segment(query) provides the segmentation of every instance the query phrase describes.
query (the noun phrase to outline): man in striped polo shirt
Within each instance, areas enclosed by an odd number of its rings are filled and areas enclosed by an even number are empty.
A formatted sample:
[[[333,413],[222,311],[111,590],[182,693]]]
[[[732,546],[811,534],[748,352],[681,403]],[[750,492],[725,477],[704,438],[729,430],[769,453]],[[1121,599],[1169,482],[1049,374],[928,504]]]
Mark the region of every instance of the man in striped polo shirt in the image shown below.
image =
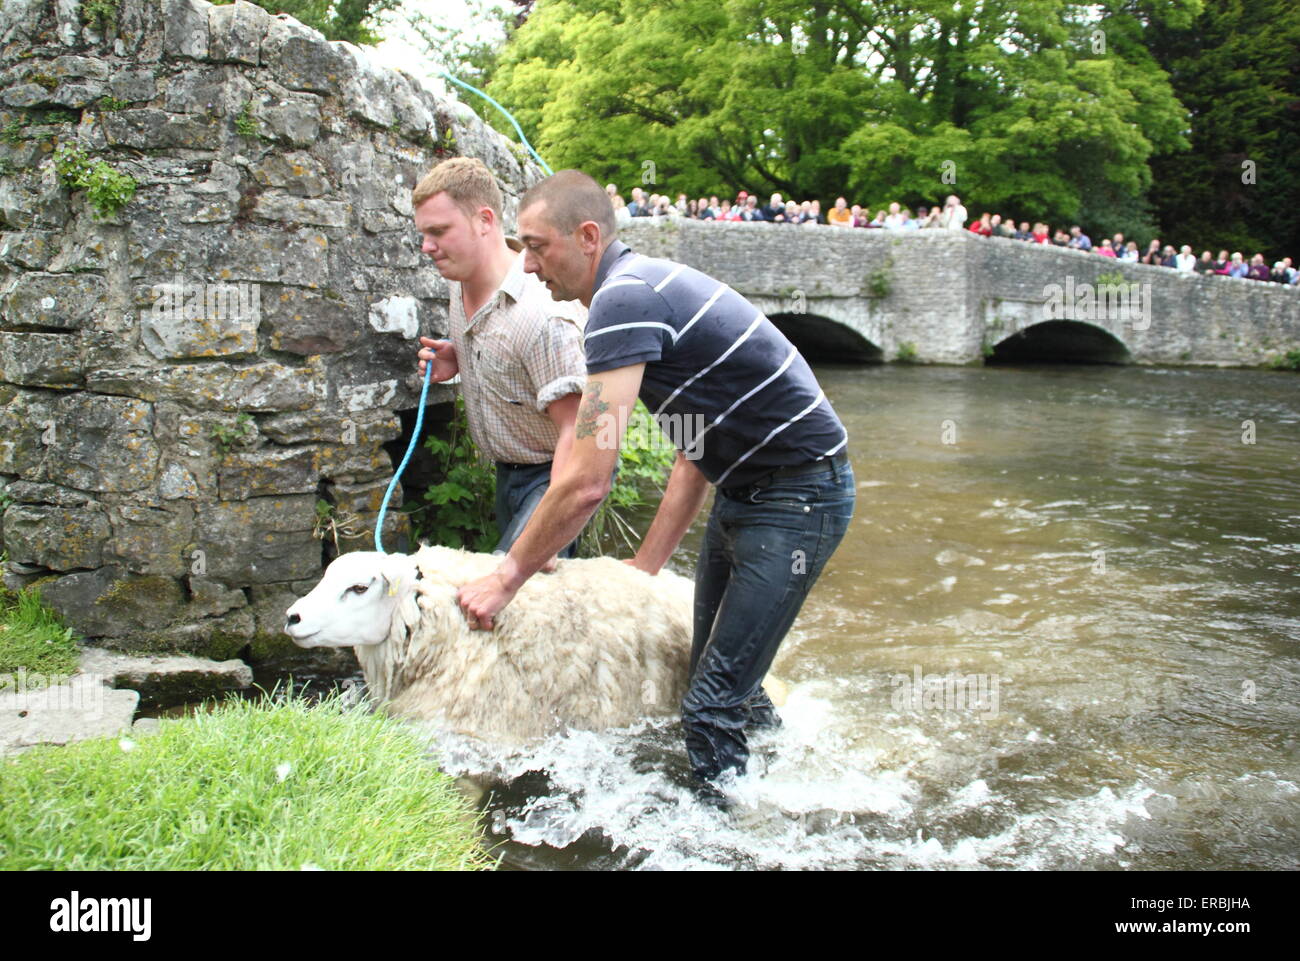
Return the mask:
[[[781,723],[760,685],[809,590],[848,528],[855,500],[855,481],[846,454],[847,434],[803,357],[760,311],[728,286],[686,265],[638,255],[615,238],[615,221],[604,192],[588,175],[567,169],[530,188],[521,201],[519,223],[527,271],[537,274],[556,298],[577,299],[589,308],[584,347],[588,374],[569,459],[497,572],[462,588],[458,597],[472,628],[492,629],[493,619],[544,561],[581,528],[605,495],[628,416],[639,395],[679,448],[662,504],[631,564],[654,575],[661,569],[704,503],[710,483],[717,488],[696,570],[695,619],[688,691],[681,706],[687,752],[695,778],[708,785],[729,768],[744,773],[748,756],[745,728]]]

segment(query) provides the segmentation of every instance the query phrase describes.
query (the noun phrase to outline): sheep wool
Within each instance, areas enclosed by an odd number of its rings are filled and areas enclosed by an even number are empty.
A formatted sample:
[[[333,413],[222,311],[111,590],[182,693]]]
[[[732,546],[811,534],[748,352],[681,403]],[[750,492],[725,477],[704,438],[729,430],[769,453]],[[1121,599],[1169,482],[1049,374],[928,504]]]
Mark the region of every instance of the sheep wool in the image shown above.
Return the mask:
[[[692,631],[693,582],[665,570],[654,577],[611,557],[561,560],[553,573],[533,575],[497,618],[494,631],[471,631],[456,600],[459,587],[495,571],[500,557],[426,545],[414,555],[346,554],[333,562],[318,587],[290,608],[286,631],[302,646],[354,646],[372,696],[392,715],[436,722],[446,728],[490,740],[520,742],[567,728],[595,730],[625,726],[644,716],[676,714],[686,687]]]

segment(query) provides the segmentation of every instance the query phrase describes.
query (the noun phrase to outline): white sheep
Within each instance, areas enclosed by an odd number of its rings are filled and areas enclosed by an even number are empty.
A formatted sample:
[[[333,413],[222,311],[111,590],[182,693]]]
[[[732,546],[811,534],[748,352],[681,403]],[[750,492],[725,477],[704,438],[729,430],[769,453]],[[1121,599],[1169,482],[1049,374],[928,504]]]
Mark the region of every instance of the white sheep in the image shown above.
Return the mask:
[[[613,558],[561,560],[553,573],[533,575],[496,619],[494,631],[470,631],[457,600],[458,587],[495,571],[500,557],[426,545],[414,555],[356,552],[337,557],[314,590],[288,608],[285,630],[300,647],[354,646],[371,694],[392,715],[439,722],[453,730],[492,740],[522,741],[566,727],[595,730],[628,725],[641,716],[677,713],[687,680],[692,631],[693,582],[665,570],[654,577]]]

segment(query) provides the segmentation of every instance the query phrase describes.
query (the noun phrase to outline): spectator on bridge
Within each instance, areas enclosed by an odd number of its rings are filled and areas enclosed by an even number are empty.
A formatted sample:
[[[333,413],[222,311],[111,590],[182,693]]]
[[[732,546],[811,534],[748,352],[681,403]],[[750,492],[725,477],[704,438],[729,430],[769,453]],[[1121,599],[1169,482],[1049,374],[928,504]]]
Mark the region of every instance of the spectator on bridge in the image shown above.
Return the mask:
[[[1231,264],[1231,260],[1227,249],[1222,249],[1219,253],[1214,262],[1214,273],[1220,275],[1228,275]]]
[[[1203,275],[1209,275],[1215,273],[1216,267],[1212,254],[1209,250],[1205,250],[1196,264],[1195,269],[1196,273]]]
[[[1084,251],[1090,251],[1093,246],[1089,236],[1083,233],[1079,225],[1074,225],[1070,228],[1068,246],[1072,248]]]
[[[1189,245],[1183,245],[1180,249],[1179,253],[1175,256],[1174,268],[1181,272],[1188,273],[1193,272],[1196,266],[1196,259]]]
[[[797,224],[801,222],[801,214],[799,204],[793,200],[788,200],[785,205],[783,220],[777,221],[782,223]]]
[[[1262,254],[1257,252],[1251,260],[1247,276],[1251,279],[1267,281],[1271,280],[1271,274],[1268,266]]]
[[[905,219],[903,225],[903,230],[918,230],[920,227],[920,222],[913,214],[910,208],[904,207],[902,212]]]
[[[755,195],[748,195],[745,200],[745,205],[742,211],[742,220],[749,222],[761,222],[766,220],[763,210],[757,206],[757,199]]]
[[[650,216],[649,211],[646,207],[646,199],[643,190],[639,187],[633,187],[631,194],[632,198],[627,205],[628,214],[632,217]]]
[[[886,229],[901,229],[904,225],[906,218],[903,214],[899,202],[891,202],[888,208],[888,212],[884,220],[883,225]]]
[[[1277,262],[1273,266],[1271,273],[1271,279],[1275,282],[1285,284],[1290,284],[1294,283],[1293,276],[1296,272],[1292,265],[1292,258],[1288,256]]]
[[[875,217],[868,221],[866,227],[874,229],[882,229],[885,225],[885,219],[887,215],[887,211],[882,207],[877,213]]]
[[[928,209],[922,206],[918,210],[917,219],[919,227],[923,229],[937,228],[941,226],[941,210],[937,205]]]
[[[810,210],[812,217],[811,222],[823,225],[827,223],[825,216],[821,210],[819,199],[813,199],[810,203]]]
[[[1052,244],[1058,247],[1068,248],[1070,239],[1069,235],[1062,228],[1057,228],[1054,233],[1052,239]]]
[[[786,221],[785,204],[780,193],[773,193],[768,204],[762,211],[765,220],[772,222],[778,222],[782,223]]]
[[[1000,217],[996,214],[993,219],[993,231],[995,236],[1011,239],[1015,238],[1016,232],[1013,219],[1009,216],[1005,217]]]
[[[721,208],[719,198],[715,195],[711,195],[709,198],[709,209],[713,219],[721,219]]]
[[[1114,250],[1110,239],[1103,238],[1101,242],[1101,246],[1095,249],[1098,255],[1111,258],[1116,258],[1116,254]]]
[[[952,230],[962,230],[968,217],[967,209],[961,204],[957,195],[950,195],[946,198],[941,217],[941,227]]]
[[[1030,242],[1033,240],[1033,233],[1028,222],[1021,222],[1014,235],[1015,239]]]
[[[1031,241],[1036,244],[1047,245],[1051,243],[1050,237],[1048,231],[1048,225],[1039,222],[1034,224],[1031,236]]]
[[[1171,245],[1165,245],[1162,252],[1160,264],[1162,266],[1173,269],[1176,267],[1176,253],[1175,248]]]
[[[1118,232],[1113,236],[1111,245],[1118,257],[1126,247],[1125,241],[1123,233]]]
[[[835,226],[854,227],[854,214],[849,208],[846,200],[843,196],[836,198],[835,205],[827,214],[827,220],[829,224]]]
[[[729,200],[723,199],[721,203],[718,220],[724,222],[735,222],[741,219],[740,212],[734,208]]]
[[[1140,252],[1136,241],[1130,240],[1125,244],[1123,251],[1119,256],[1120,260],[1136,263],[1140,261]]]
[[[983,212],[978,221],[973,222],[967,230],[984,238],[992,235],[991,215],[987,212]]]
[[[686,215],[689,207],[687,195],[684,193],[679,193],[673,205],[680,215]]]
[[[1225,267],[1221,272],[1227,276],[1238,278],[1245,278],[1248,273],[1248,266],[1244,261],[1242,254],[1239,252],[1233,252]]]
[[[1162,260],[1160,239],[1152,239],[1146,252],[1141,258],[1141,263],[1156,266],[1160,266]]]

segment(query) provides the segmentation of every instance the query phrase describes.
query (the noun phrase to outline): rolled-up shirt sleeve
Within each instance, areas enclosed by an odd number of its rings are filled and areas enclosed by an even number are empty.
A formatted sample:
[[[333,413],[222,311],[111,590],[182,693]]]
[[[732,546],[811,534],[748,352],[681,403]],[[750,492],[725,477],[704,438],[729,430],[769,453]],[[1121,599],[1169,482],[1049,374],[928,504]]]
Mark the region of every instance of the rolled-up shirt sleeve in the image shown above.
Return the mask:
[[[555,401],[570,393],[582,393],[586,380],[586,367],[581,342],[581,331],[575,319],[567,316],[551,316],[547,321],[523,358],[525,369],[536,390],[535,405],[538,412],[544,412]]]

